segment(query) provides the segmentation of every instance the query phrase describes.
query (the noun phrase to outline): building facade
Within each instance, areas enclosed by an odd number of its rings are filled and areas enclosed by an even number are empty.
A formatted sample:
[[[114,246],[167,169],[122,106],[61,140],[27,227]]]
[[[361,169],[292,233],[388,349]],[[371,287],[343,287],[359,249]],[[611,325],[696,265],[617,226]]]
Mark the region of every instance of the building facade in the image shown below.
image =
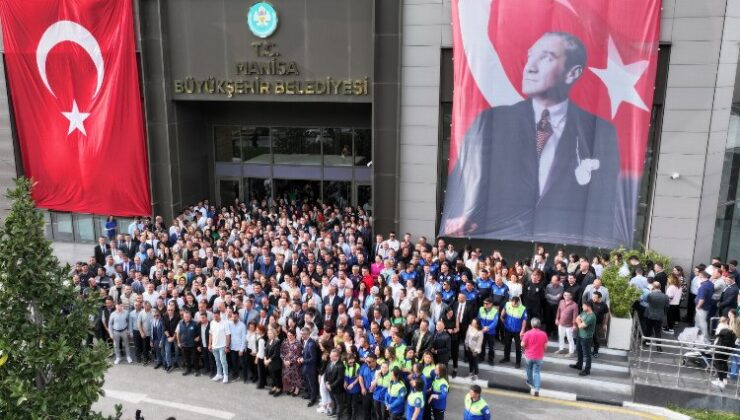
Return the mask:
[[[445,190],[452,96],[451,0],[272,0],[278,19],[275,32],[262,39],[248,28],[247,15],[255,0],[139,0],[135,2],[137,47],[147,132],[153,213],[169,218],[186,205],[207,197],[220,203],[282,196],[318,198],[372,209],[376,232],[398,231],[434,237],[438,227]],[[635,244],[672,256],[675,263],[688,267],[716,255],[724,259],[740,257],[740,78],[737,67],[740,48],[740,0],[663,0],[661,43],[643,182],[640,190]],[[7,82],[0,83],[0,189],[9,186],[13,177],[22,173]],[[48,216],[50,237],[64,240],[91,241],[101,230],[99,216],[52,212]],[[483,248],[500,248],[517,257],[531,255],[533,243],[481,241]]]

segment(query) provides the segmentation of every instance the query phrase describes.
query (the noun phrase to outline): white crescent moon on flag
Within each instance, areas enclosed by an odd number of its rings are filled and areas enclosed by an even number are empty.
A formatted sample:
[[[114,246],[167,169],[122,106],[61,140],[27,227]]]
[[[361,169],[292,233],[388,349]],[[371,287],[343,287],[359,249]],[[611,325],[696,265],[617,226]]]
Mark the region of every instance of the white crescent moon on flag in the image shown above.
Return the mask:
[[[493,0],[458,0],[458,12],[461,37],[469,69],[480,91],[490,106],[512,105],[524,99],[514,87],[505,72],[500,58],[488,36],[489,19]],[[568,9],[576,15],[577,13],[569,0],[553,0]]]
[[[52,95],[56,96],[53,91],[48,81],[46,70],[46,60],[51,49],[60,43],[67,41],[76,43],[85,50],[92,60],[96,68],[97,76],[97,81],[95,90],[93,97],[97,95],[102,85],[104,77],[104,61],[99,44],[93,34],[84,27],[75,22],[69,21],[58,21],[47,28],[40,40],[36,52],[37,66],[43,82]]]

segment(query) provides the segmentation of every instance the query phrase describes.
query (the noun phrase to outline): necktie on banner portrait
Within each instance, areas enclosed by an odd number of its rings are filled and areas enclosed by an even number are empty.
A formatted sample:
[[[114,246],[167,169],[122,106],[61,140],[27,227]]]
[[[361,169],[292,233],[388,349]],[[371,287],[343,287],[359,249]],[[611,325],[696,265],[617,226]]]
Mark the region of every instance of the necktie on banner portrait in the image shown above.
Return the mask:
[[[132,4],[130,0],[76,0],[0,0],[0,16],[8,75],[15,119],[25,175],[35,181],[33,197],[39,207],[53,210],[122,216],[146,215],[151,213],[147,156],[135,48]]]
[[[449,174],[439,234],[447,236],[573,244],[608,248],[632,245],[638,192],[643,169],[657,63],[660,9],[660,0],[452,0],[453,28],[454,86]]]

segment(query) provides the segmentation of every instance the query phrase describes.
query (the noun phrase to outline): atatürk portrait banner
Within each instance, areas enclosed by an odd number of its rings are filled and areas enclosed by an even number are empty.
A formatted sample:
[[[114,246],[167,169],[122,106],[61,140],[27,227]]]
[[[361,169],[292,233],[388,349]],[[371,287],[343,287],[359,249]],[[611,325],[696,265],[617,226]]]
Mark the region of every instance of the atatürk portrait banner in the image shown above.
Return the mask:
[[[638,191],[644,163],[658,55],[660,0],[453,0],[454,89],[452,138],[448,182],[439,234],[449,236],[575,244],[608,248],[632,244]]]

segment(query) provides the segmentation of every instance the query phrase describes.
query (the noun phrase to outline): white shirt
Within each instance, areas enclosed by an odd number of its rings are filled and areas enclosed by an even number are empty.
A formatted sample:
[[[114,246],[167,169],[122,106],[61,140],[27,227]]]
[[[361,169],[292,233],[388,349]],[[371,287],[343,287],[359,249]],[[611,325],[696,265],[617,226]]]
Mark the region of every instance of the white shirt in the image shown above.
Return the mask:
[[[227,321],[222,319],[221,321],[212,320],[210,324],[211,344],[214,349],[226,347],[226,336],[231,334],[229,326]]]
[[[568,106],[568,99],[562,102],[548,108],[550,121],[553,131],[553,133],[546,142],[539,161],[539,188],[541,196],[547,183],[548,177],[552,167],[556,150],[565,125]],[[535,101],[532,101],[534,112],[535,126],[539,123],[544,108]]]

